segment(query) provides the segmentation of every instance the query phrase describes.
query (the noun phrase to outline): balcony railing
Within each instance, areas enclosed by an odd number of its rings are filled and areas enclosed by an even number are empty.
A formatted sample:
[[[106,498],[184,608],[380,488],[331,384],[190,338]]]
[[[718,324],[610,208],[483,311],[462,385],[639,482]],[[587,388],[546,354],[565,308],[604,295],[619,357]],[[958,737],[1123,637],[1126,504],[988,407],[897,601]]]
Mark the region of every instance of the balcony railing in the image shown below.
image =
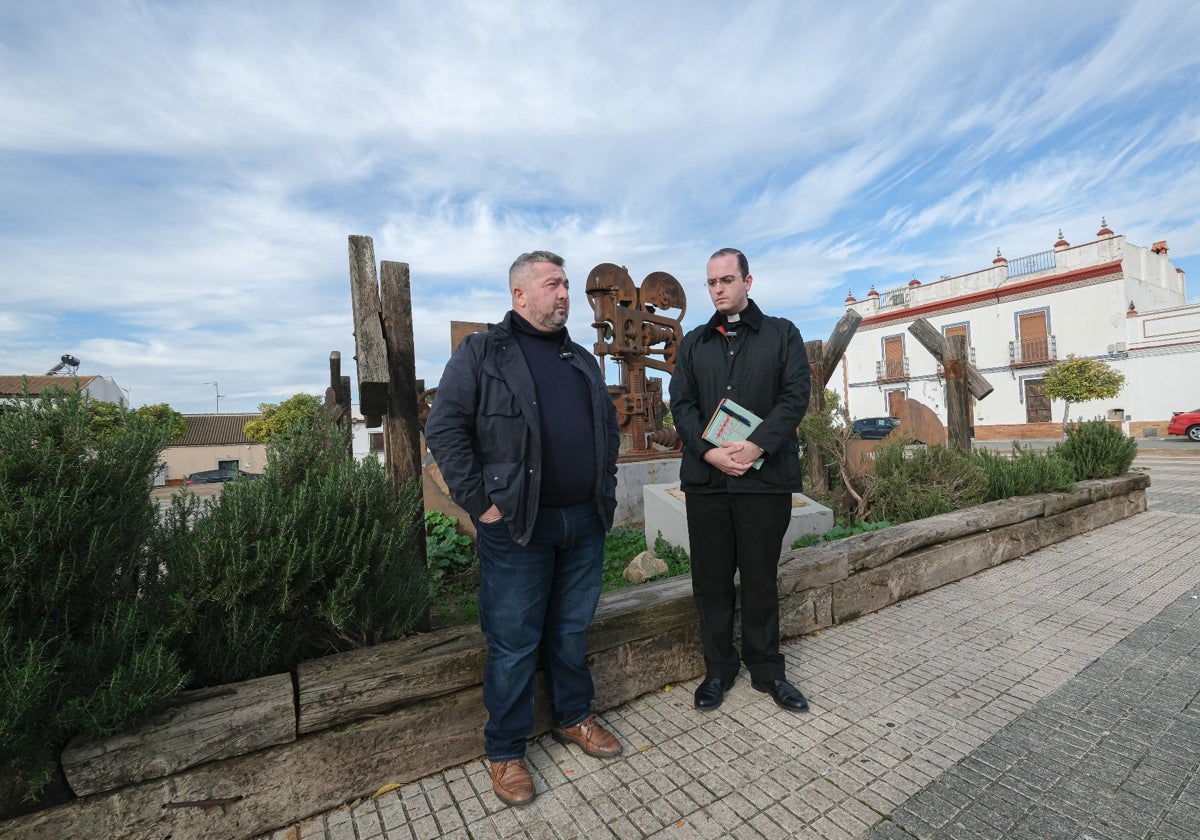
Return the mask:
[[[1007,272],[1010,279],[1018,276],[1052,269],[1056,268],[1056,251],[1049,250],[1009,260],[1007,264]]]
[[[877,360],[876,365],[878,381],[886,381],[907,379],[909,376],[909,360],[907,356],[900,359],[884,360]]]
[[[1024,339],[1009,342],[1009,359],[1012,366],[1047,364],[1057,360],[1055,336],[1051,335],[1045,338],[1028,340]]]

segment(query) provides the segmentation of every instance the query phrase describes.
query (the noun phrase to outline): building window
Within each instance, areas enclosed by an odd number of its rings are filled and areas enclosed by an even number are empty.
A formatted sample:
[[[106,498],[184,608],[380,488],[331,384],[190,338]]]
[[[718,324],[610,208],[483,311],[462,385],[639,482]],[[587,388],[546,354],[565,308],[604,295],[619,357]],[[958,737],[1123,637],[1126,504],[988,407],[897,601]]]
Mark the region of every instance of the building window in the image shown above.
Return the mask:
[[[1054,358],[1052,342],[1048,327],[1048,309],[1042,309],[1029,312],[1017,314],[1018,346],[1016,361],[1022,364],[1045,363]]]
[[[882,381],[904,379],[908,377],[907,360],[904,355],[903,335],[882,338],[883,360],[877,363],[877,379]]]
[[[372,453],[379,453],[384,451],[384,432],[370,432],[368,436],[369,438],[369,451]]]
[[[1050,399],[1046,396],[1044,388],[1044,379],[1040,378],[1023,380],[1024,392],[1024,399],[1026,407],[1027,423],[1042,423],[1051,421]]]

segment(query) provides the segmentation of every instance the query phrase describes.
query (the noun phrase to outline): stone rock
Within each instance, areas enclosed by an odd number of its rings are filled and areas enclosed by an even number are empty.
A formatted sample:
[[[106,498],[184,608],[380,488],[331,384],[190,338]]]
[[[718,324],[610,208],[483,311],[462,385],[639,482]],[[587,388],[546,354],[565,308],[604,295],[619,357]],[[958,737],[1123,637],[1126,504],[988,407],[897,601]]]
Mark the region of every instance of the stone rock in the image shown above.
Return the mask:
[[[624,580],[634,583],[642,583],[658,575],[666,573],[669,569],[666,563],[656,555],[651,548],[635,556],[623,573]]]

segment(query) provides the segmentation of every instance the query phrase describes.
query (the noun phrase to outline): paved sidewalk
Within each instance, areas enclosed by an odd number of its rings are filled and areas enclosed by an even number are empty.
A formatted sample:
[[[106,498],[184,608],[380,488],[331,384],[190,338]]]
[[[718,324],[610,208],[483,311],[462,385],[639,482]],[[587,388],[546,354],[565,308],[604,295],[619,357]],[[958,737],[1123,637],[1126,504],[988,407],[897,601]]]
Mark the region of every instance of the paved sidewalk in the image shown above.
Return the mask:
[[[542,737],[530,743],[528,758],[540,796],[527,808],[506,808],[492,795],[486,761],[471,762],[273,833],[271,839],[311,838],[358,840],[421,838],[858,838],[885,840],[1033,837],[1114,840],[1200,836],[1200,707],[1195,653],[1200,627],[1200,551],[1200,461],[1153,459],[1150,511],[784,646],[790,676],[811,697],[812,713],[790,715],[750,688],[745,672],[719,711],[703,715],[690,706],[697,680],[666,688],[601,715],[627,746],[624,756],[604,762]]]

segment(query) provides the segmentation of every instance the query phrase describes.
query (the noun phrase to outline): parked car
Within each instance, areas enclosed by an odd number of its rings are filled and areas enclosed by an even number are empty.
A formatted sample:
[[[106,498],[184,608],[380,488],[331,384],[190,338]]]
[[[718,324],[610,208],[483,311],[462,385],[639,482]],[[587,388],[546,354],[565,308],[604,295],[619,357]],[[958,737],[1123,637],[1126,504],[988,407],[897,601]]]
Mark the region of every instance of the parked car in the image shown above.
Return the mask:
[[[900,423],[899,419],[892,417],[872,417],[854,420],[852,424],[852,432],[864,439],[881,439],[887,437]]]
[[[1185,436],[1193,441],[1200,442],[1200,409],[1184,412],[1175,412],[1168,426],[1168,434]]]
[[[190,484],[214,483],[223,482],[237,478],[258,478],[257,474],[250,473],[234,468],[227,467],[212,470],[202,471],[190,474],[185,483]]]

